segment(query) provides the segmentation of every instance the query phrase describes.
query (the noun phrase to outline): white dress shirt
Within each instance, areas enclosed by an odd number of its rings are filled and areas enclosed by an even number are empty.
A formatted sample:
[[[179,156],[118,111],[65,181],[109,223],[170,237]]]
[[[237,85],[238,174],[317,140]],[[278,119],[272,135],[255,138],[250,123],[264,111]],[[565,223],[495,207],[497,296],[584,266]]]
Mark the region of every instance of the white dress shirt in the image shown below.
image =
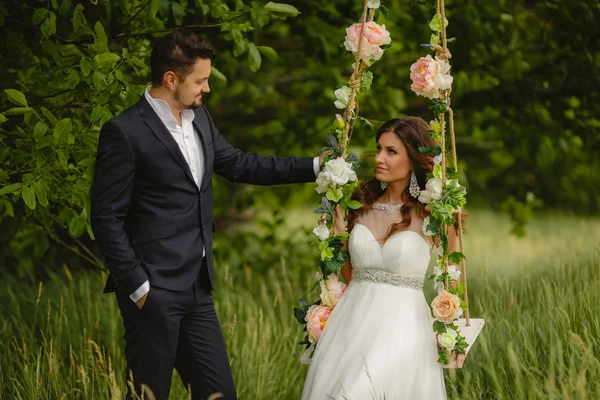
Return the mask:
[[[194,129],[193,122],[195,115],[194,111],[189,109],[183,110],[181,114],[182,122],[179,126],[167,102],[163,100],[154,98],[150,94],[150,90],[151,86],[147,86],[144,96],[177,143],[185,159],[189,166],[196,185],[200,188],[202,183],[202,179],[204,174],[204,154],[201,145],[200,138]],[[129,296],[132,301],[136,302],[142,298],[150,289],[150,284],[147,280],[134,292]],[[313,169],[317,177],[319,170],[319,157],[315,157],[313,161]],[[205,256],[205,248],[203,248],[203,256]]]

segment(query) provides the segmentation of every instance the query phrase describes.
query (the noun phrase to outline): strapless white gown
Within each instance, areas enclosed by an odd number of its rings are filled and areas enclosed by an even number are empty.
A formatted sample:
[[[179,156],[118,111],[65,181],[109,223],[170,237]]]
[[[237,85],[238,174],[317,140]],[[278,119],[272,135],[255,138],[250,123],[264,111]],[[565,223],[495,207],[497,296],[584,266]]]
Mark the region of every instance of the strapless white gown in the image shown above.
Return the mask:
[[[437,400],[446,399],[443,371],[437,360],[437,347],[432,325],[431,311],[421,290],[430,259],[430,246],[421,235],[413,231],[398,232],[388,239],[383,246],[376,240],[370,230],[362,224],[356,224],[349,239],[349,247],[353,268],[353,278],[340,301],[331,314],[316,348],[305,383],[302,400],[366,400],[375,399],[398,400]]]

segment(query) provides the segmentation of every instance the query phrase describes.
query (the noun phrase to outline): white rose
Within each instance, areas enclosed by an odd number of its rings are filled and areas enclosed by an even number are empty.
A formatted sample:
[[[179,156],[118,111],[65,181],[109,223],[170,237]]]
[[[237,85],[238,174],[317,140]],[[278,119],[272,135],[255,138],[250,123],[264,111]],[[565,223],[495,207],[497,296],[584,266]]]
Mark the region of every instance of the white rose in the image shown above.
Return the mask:
[[[421,203],[428,204],[431,202],[432,196],[431,192],[430,192],[427,190],[422,190],[419,195],[418,199]]]
[[[314,228],[312,232],[319,238],[319,240],[323,241],[329,238],[330,234],[329,230],[325,224],[321,224],[317,226],[319,227]]]
[[[436,250],[439,257],[442,257],[443,255],[444,250],[443,250],[442,246],[438,246],[440,247],[436,247]]]
[[[448,265],[448,273],[451,280],[457,281],[460,279],[461,271],[458,269],[456,265]]]
[[[347,106],[349,102],[349,98],[351,93],[351,88],[350,88],[346,86],[342,86],[342,87],[336,90],[335,92],[336,100],[334,104],[338,109],[345,109]]]
[[[453,329],[447,329],[447,332],[438,334],[438,343],[444,348],[448,350],[453,350],[456,344],[457,338],[457,332]]]
[[[441,194],[442,192],[443,184],[441,179],[435,178],[431,178],[431,179],[427,181],[425,189],[431,193],[431,198],[435,200],[440,200],[442,196]]]
[[[328,191],[329,185],[330,182],[325,178],[325,173],[324,175],[321,171],[318,176],[316,180],[317,186],[316,191],[319,193],[324,193]]]
[[[441,165],[442,159],[442,154],[438,154],[440,155],[435,156],[433,160],[435,164],[439,165],[440,163]]]
[[[352,164],[345,161],[341,156],[337,158],[329,161],[325,164],[325,168],[323,173],[326,179],[330,182],[336,185],[344,185],[350,181],[354,181],[357,180],[357,176],[355,172],[352,168]]]
[[[378,9],[380,6],[380,0],[369,0],[368,3],[368,8],[374,9]]]

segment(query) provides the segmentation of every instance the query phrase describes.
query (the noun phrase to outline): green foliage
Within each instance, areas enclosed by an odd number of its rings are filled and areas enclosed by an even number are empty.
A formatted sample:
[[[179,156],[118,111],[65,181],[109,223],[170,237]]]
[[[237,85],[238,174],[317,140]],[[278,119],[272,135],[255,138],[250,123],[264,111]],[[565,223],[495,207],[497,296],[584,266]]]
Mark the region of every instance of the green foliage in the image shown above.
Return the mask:
[[[350,66],[339,44],[347,28],[363,10],[360,2],[301,0],[287,1],[294,9],[263,1],[151,1],[129,0],[90,2],[70,1],[8,0],[0,6],[0,165],[0,264],[31,278],[35,265],[53,268],[57,259],[99,265],[87,227],[88,195],[98,131],[103,123],[137,101],[149,79],[148,65],[152,39],[170,29],[186,26],[212,41],[218,51],[213,71],[212,93],[204,99],[218,127],[232,145],[263,154],[315,156],[331,124],[333,91],[349,77]],[[524,225],[540,209],[567,209],[587,214],[600,211],[600,157],[600,91],[597,81],[588,77],[600,75],[600,59],[594,55],[600,12],[596,1],[504,2],[476,1],[447,3],[448,35],[461,37],[450,45],[453,82],[452,101],[455,117],[461,180],[469,190],[469,201],[505,211],[514,217],[513,233],[525,235]],[[360,99],[360,114],[377,126],[390,118],[415,115],[431,120],[426,101],[411,94],[408,68],[423,52],[421,47],[432,35],[427,23],[433,12],[431,0],[392,0],[383,2],[389,13],[378,16],[378,22],[386,24],[394,43],[383,58],[371,67],[376,79]],[[253,188],[215,179],[217,230],[239,221],[241,210],[282,207],[282,198],[296,205],[313,202],[313,187]],[[353,129],[352,145],[355,152],[374,149],[374,132],[358,124]],[[35,209],[31,198],[32,182],[41,182],[49,205],[44,208],[34,190]],[[56,125],[64,119],[70,119],[70,131],[63,121],[55,142]],[[80,233],[83,219],[87,226],[77,240],[70,234]]]
[[[60,248],[53,255],[70,258],[68,253],[83,262],[102,267],[94,252],[89,224],[89,192],[94,173],[94,162],[99,129],[108,120],[136,102],[140,97],[149,79],[149,59],[152,40],[168,31],[188,26],[216,41],[223,59],[232,53],[241,60],[235,62],[238,68],[256,72],[263,63],[262,55],[270,61],[277,60],[277,51],[269,46],[258,46],[256,33],[273,20],[281,20],[299,13],[295,7],[286,4],[269,2],[237,2],[234,9],[226,1],[192,2],[185,7],[181,2],[125,0],[117,2],[86,3],[65,0],[49,2],[8,2],[0,11],[4,17],[0,26],[2,40],[0,68],[3,72],[0,124],[0,262],[14,272],[29,276],[34,263],[45,264],[42,253],[30,250],[38,243],[50,240]],[[217,78],[226,82],[226,76],[215,68]]]

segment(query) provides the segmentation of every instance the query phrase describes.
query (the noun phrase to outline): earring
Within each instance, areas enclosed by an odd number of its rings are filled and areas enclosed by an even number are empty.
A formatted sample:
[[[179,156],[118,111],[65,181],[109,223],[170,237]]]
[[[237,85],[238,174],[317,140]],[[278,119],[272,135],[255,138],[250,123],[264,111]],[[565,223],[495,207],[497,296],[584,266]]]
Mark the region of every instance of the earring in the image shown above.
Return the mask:
[[[384,181],[380,182],[381,188],[381,189],[385,191],[387,187],[388,183],[387,185],[387,182],[382,182]]]
[[[410,195],[414,198],[418,198],[420,194],[420,188],[418,184],[417,178],[414,172],[414,170],[411,174],[411,176],[409,190]]]

